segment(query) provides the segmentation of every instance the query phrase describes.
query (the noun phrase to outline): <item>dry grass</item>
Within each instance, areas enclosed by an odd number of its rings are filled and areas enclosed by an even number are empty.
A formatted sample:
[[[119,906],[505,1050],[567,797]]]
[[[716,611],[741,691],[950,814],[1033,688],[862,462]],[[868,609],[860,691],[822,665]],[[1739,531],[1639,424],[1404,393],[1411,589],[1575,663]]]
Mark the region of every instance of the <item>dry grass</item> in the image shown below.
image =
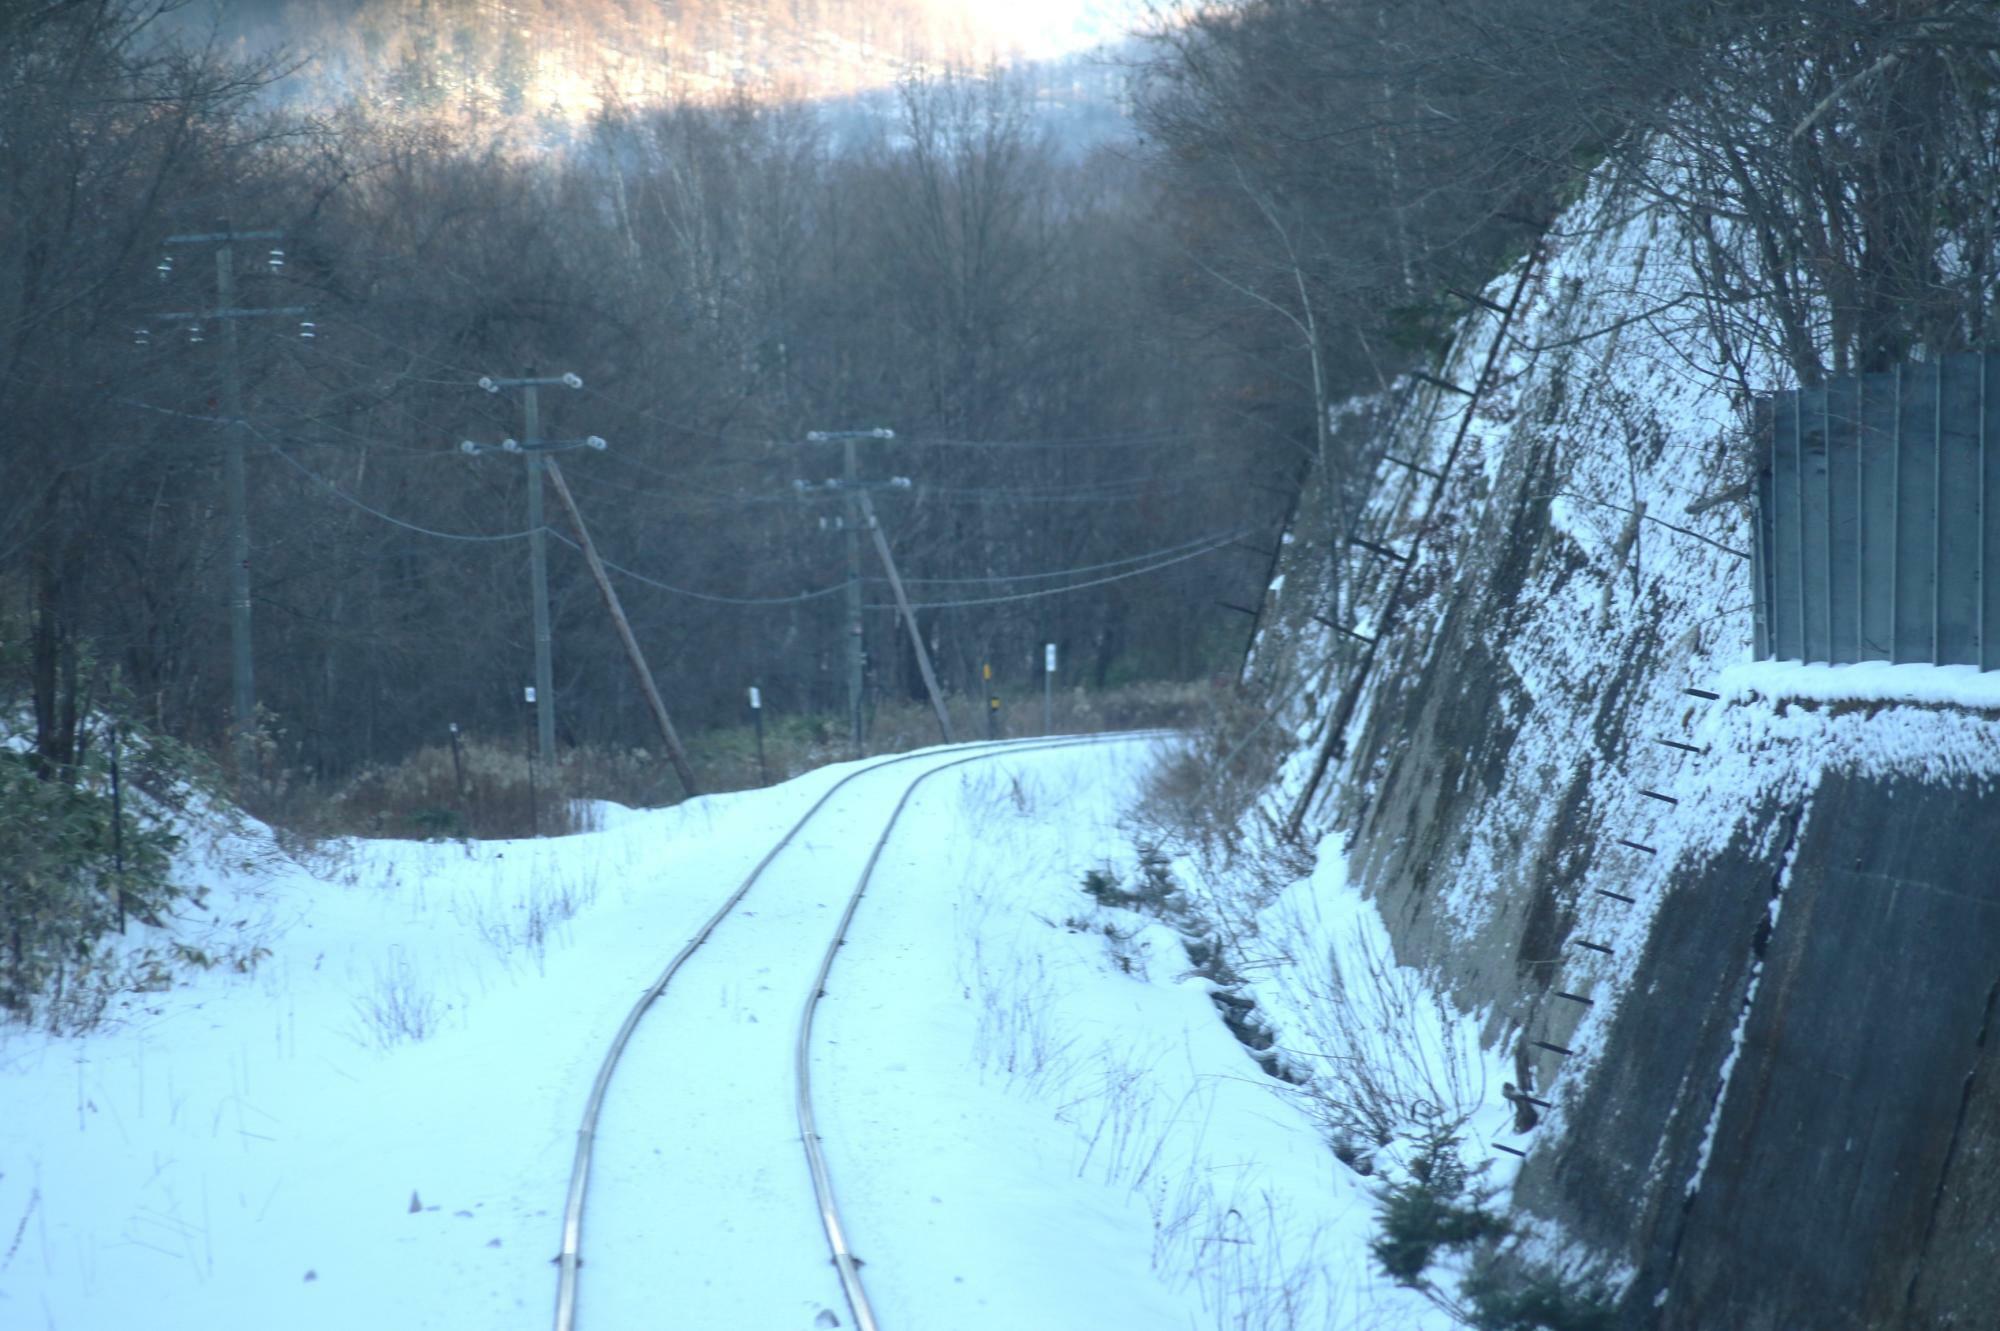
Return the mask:
[[[603,800],[639,809],[676,804],[684,795],[670,762],[658,748],[589,746],[564,750],[554,771],[529,761],[518,740],[499,742],[464,735],[455,756],[449,743],[424,747],[389,765],[369,767],[333,787],[294,781],[264,783],[255,810],[304,843],[343,836],[445,839],[490,839],[566,835],[595,829],[593,803]],[[761,761],[755,730],[748,726],[711,729],[687,737],[689,760],[705,793],[757,788],[854,756],[842,717],[769,716]],[[1193,725],[1210,706],[1207,685],[1150,682],[1097,693],[1069,690],[1054,696],[1052,734],[1085,733]],[[937,721],[926,703],[898,701],[876,705],[869,717],[867,755],[899,753],[940,743]],[[1042,697],[1003,700],[998,731],[1004,738],[1044,734]],[[960,699],[953,712],[955,739],[982,740],[988,733],[984,711],[974,711],[976,700]]]
[[[434,839],[523,837],[535,835],[563,835],[590,829],[590,810],[582,790],[586,771],[560,768],[552,774],[517,749],[466,738],[459,745],[456,763],[450,745],[421,748],[396,765],[366,768],[334,791],[303,790],[281,817],[291,828],[310,834]]]
[[[1274,722],[1273,715],[1234,690],[1213,694],[1196,725],[1186,728],[1181,742],[1164,753],[1148,775],[1129,822],[1136,843],[1195,860],[1210,878],[1240,883],[1245,889],[1232,904],[1251,918],[1284,887],[1311,872],[1314,859],[1309,849],[1286,838],[1268,801],[1280,767],[1296,746],[1295,738]]]

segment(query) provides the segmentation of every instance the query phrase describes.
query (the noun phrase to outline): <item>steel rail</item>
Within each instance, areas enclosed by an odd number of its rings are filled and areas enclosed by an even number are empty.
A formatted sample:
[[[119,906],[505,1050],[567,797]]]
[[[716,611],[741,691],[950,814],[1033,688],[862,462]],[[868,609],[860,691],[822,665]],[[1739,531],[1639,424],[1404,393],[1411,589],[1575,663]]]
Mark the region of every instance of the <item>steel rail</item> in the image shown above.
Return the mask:
[[[561,1246],[558,1255],[558,1287],[554,1323],[555,1331],[574,1331],[578,1298],[582,1220],[599,1119],[614,1071],[641,1019],[685,963],[733,911],[765,871],[827,803],[849,783],[891,766],[941,756],[938,748],[890,757],[849,773],[830,785],[755,865],[741,883],[678,952],[630,1010],[615,1035],[596,1074],[580,1125],[563,1217]],[[942,764],[935,771],[1011,751],[1065,746],[1071,744],[1150,738],[1168,731],[1119,732],[1052,743],[1042,738],[989,741],[957,748],[979,748],[980,752]],[[859,889],[840,925],[843,934],[859,897]],[[890,820],[892,825],[910,796],[907,789]],[[830,956],[821,973],[820,985],[830,964]]]
[[[997,752],[990,750],[945,762],[922,773],[908,784],[873,847],[830,940],[803,1005],[794,1053],[796,1111],[817,1201],[835,1265],[858,1331],[880,1331],[860,1279],[858,1262],[850,1248],[838,1211],[811,1104],[810,1040],[817,1003],[824,996],[831,969],[878,862],[894,832],[896,824],[917,789],[934,776],[971,763],[993,759],[1003,752],[1032,752],[1151,738],[1171,732],[1153,731],[1035,741]]]

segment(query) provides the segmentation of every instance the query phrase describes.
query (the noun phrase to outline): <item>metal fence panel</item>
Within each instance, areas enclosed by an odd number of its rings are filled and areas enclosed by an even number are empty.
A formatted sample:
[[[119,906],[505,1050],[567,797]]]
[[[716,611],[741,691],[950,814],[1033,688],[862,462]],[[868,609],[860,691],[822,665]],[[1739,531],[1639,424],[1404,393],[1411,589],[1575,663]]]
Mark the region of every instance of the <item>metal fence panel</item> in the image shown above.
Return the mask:
[[[1826,533],[1829,660],[1848,661],[1862,659],[1859,564],[1861,553],[1858,411],[1859,380],[1849,379],[1830,383],[1824,391],[1824,434],[1827,449],[1828,525]]]
[[[1896,375],[1886,372],[1862,376],[1857,385],[1859,426],[1857,446],[1860,501],[1857,556],[1859,604],[1860,660],[1888,660],[1891,654],[1896,571],[1895,518],[1896,472],[1895,441]]]
[[[1925,369],[1899,372],[1899,399],[1897,415],[1897,487],[1896,600],[1893,659],[1899,662],[1934,662],[1935,477],[1935,377]]]
[[[1800,389],[1796,412],[1801,517],[1798,543],[1801,574],[1802,660],[1823,662],[1835,660],[1830,633],[1829,469],[1828,464],[1827,389]]]
[[[1770,615],[1775,653],[1778,659],[1801,659],[1803,654],[1803,630],[1800,617],[1802,578],[1798,448],[1798,406],[1795,395],[1786,394],[1774,400],[1771,438],[1772,530],[1772,599]]]
[[[1950,357],[1937,365],[1938,403],[1936,426],[1939,436],[1937,630],[1936,662],[1975,663],[1980,659],[1978,642],[1981,480],[1978,449],[1980,360],[1969,357]]]
[[[1752,555],[1758,655],[1783,659],[1841,662],[1881,659],[2000,668],[2000,456],[2000,353],[1947,357],[1928,365],[1836,380],[1824,387],[1775,395],[1758,403],[1753,494],[1757,528]]]
[[[1979,571],[1981,610],[1981,647],[1979,665],[1984,670],[2000,669],[2000,459],[1993,455],[2000,450],[2000,381],[2000,354],[1980,357],[1980,425],[1978,439],[1981,480]]]
[[[1772,591],[1774,571],[1772,548],[1773,523],[1770,519],[1773,509],[1772,459],[1769,441],[1772,435],[1773,401],[1767,397],[1754,402],[1755,423],[1754,438],[1760,441],[1758,458],[1752,472],[1753,536],[1751,547],[1754,654],[1757,659],[1771,659],[1775,654],[1771,613],[1774,600]]]

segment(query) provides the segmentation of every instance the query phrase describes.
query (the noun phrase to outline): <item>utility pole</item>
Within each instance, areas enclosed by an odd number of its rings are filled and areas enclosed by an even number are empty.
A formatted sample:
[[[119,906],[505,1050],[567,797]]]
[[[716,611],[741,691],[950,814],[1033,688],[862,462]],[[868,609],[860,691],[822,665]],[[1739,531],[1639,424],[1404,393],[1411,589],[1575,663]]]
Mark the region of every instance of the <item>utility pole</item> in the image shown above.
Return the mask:
[[[211,318],[222,323],[224,345],[221,402],[225,436],[225,502],[228,525],[231,638],[232,722],[240,777],[247,776],[255,754],[256,715],[245,448],[238,320],[246,317],[304,315],[306,307],[241,308],[236,305],[234,240],[279,240],[283,233],[275,230],[236,232],[225,218],[215,232],[168,236],[164,245],[215,245],[216,309],[170,312],[154,316],[162,321],[186,323],[199,341],[199,326]],[[274,273],[283,267],[283,251],[271,249],[268,262]],[[157,267],[163,281],[171,274],[171,256]]]
[[[542,509],[536,494],[544,475],[552,485],[576,533],[578,549],[582,552],[664,741],[664,745],[687,797],[700,793],[687,755],[657,688],[655,680],[571,491],[553,454],[578,448],[604,451],[609,445],[599,436],[577,440],[536,440],[530,445],[509,439],[497,446],[499,451],[525,454],[529,463],[531,491],[530,522],[539,520]],[[552,662],[546,631],[546,558],[538,557],[534,562],[538,638],[537,669],[545,678]],[[548,696],[546,682],[531,690],[538,707],[537,718],[544,764],[552,760],[553,710],[541,705]],[[538,428],[533,385],[526,385],[528,425]],[[459,447],[470,456],[494,450],[489,447],[467,439]],[[574,387],[571,375],[556,381]]]
[[[849,642],[847,658],[852,739],[857,757],[862,749],[863,622],[861,531],[867,529],[890,582],[900,614],[906,625],[944,743],[954,743],[948,712],[926,646],[904,590],[893,556],[867,492],[872,484],[890,488],[910,488],[908,478],[895,478],[885,483],[864,483],[860,480],[856,444],[863,440],[894,440],[894,431],[880,428],[864,431],[810,432],[807,441],[843,443],[843,478],[827,484],[843,493],[845,513],[838,525],[846,532],[848,578],[846,588]]]
[[[858,485],[857,432],[847,432],[842,435],[847,575],[845,598],[849,619],[847,660],[852,744],[856,757],[861,754],[864,740],[862,702],[865,666],[865,651],[861,571],[859,490]],[[881,430],[871,432],[873,437],[893,438],[891,431]]]
[[[582,380],[572,372],[554,377],[536,377],[532,368],[525,377],[497,379],[486,375],[477,381],[479,387],[494,395],[507,388],[522,389],[523,441],[508,450],[525,453],[527,462],[531,589],[533,616],[537,721],[537,748],[540,761],[552,771],[555,758],[551,631],[549,617],[546,542],[543,503],[543,466],[541,456],[538,388],[545,386],[562,386],[581,390]],[[460,447],[469,453],[479,451],[479,445],[468,441]]]
[[[847,649],[845,655],[849,702],[851,744],[856,757],[861,755],[864,741],[863,692],[865,663],[861,572],[862,560],[860,544],[861,520],[857,443],[864,439],[888,441],[894,438],[893,430],[879,428],[871,430],[808,432],[807,442],[840,442],[843,446],[842,488],[845,494],[843,529],[846,533],[847,579],[845,597],[847,613]]]

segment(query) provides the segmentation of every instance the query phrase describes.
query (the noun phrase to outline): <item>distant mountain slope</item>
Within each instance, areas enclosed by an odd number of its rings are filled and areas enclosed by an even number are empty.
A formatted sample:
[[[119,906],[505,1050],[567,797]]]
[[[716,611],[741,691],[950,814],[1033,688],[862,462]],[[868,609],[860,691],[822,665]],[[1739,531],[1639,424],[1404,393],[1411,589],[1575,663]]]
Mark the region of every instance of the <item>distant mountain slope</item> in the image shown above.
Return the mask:
[[[1096,61],[1046,58],[1089,41],[1123,36],[1116,3],[1071,6],[1032,3],[1005,7],[937,0],[465,0],[215,0],[212,6],[182,11],[177,22],[187,36],[214,37],[241,54],[293,53],[306,63],[287,85],[290,98],[310,100],[356,93],[412,111],[575,124],[603,105],[640,106],[741,94],[818,100],[882,88],[914,64],[1001,64],[1034,70],[1041,100],[1073,101],[1080,86],[1091,100],[1114,103],[1122,79]]]

